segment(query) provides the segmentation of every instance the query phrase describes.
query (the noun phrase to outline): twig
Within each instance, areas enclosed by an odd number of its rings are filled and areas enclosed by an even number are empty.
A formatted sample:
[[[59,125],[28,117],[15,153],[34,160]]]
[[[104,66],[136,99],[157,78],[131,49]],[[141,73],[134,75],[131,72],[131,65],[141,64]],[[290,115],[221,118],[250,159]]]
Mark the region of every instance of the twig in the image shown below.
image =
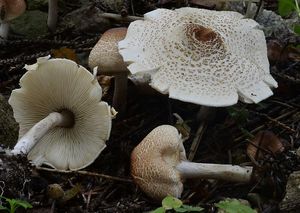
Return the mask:
[[[275,120],[279,120],[287,117],[293,114],[299,110],[295,109],[290,111],[289,111],[286,113],[275,118]],[[251,134],[253,134],[257,132],[265,127],[265,124],[264,124],[260,126],[259,126],[256,128],[250,131]],[[240,136],[233,140],[235,141],[233,142],[237,142],[241,140],[246,136],[244,135],[242,135]]]
[[[134,182],[130,179],[128,179],[112,176],[103,174],[92,172],[82,170],[76,171],[70,171],[60,170],[48,168],[40,167],[36,167],[37,170],[41,170],[44,171],[60,173],[69,174],[78,174],[83,175],[94,176],[103,178],[116,181],[131,183],[133,183]]]
[[[192,161],[193,160],[199,146],[201,140],[205,131],[207,126],[207,122],[202,122],[197,130],[195,137],[192,143],[188,157],[188,160]]]
[[[294,109],[295,107],[289,104],[282,102],[278,100],[270,100],[270,102],[272,102],[286,107]]]
[[[39,52],[31,55],[25,55],[24,57],[24,55],[13,58],[4,59],[0,60],[0,66],[4,65],[8,65],[9,63],[9,65],[23,63],[27,61],[29,61],[37,58],[43,56],[49,55],[50,53],[49,49],[48,51]]]
[[[101,17],[115,20],[115,21],[126,22],[130,22],[138,20],[142,20],[144,19],[143,17],[133,16],[126,16],[124,17],[120,15],[111,13],[104,13],[100,14]]]
[[[285,129],[293,133],[296,133],[296,130],[295,130],[283,123],[279,121],[277,121],[279,120],[275,118],[275,119],[270,117],[270,116],[264,113],[256,112],[252,112],[258,115],[262,116],[273,122],[279,126],[280,126]]]
[[[128,13],[129,3],[130,5],[129,0],[123,0],[123,3],[122,8],[120,12],[121,16],[124,17],[128,16]]]

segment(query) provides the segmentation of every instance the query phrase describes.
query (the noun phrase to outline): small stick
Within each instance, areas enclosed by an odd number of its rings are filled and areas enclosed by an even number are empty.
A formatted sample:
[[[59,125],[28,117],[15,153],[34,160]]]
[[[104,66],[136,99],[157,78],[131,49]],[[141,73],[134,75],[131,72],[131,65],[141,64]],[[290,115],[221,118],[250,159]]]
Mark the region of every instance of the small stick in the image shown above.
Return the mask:
[[[289,111],[286,113],[275,118],[277,120],[281,120],[279,119],[285,118],[298,111],[299,110],[296,109]],[[250,131],[250,133],[254,134],[255,133],[264,128],[265,126],[265,124],[264,124],[260,126],[259,126],[256,128]],[[239,141],[245,137],[245,135],[242,135],[240,136],[235,139],[234,138],[234,142],[238,142]]]
[[[116,181],[131,183],[133,183],[134,182],[130,179],[128,179],[112,176],[103,174],[92,172],[82,170],[76,171],[70,171],[60,170],[48,168],[40,167],[36,167],[37,170],[41,170],[44,171],[60,173],[69,174],[78,174],[83,175],[94,176],[103,178]]]
[[[296,130],[295,130],[283,123],[279,121],[277,121],[279,120],[275,118],[275,119],[264,113],[254,112],[256,114],[262,116],[266,118],[272,122],[273,122],[279,126],[280,126],[285,129],[293,133],[296,133]]]
[[[124,17],[118,14],[108,13],[103,13],[99,15],[102,16],[104,18],[112,19],[116,21],[121,21],[130,22],[138,20],[142,20],[144,19],[143,17],[133,16],[126,16]]]

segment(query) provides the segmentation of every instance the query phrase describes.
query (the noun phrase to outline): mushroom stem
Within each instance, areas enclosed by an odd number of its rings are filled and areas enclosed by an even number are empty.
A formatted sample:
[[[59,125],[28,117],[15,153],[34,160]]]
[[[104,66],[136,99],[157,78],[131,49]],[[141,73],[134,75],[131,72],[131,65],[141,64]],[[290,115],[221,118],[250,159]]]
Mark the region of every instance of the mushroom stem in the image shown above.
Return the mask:
[[[71,120],[72,118],[67,114],[69,113],[64,113],[52,112],[46,117],[34,125],[24,136],[20,138],[12,151],[12,154],[27,154],[44,135],[51,129],[55,127],[60,126],[66,127],[70,126]]]
[[[236,166],[219,164],[199,163],[195,163],[187,161],[181,161],[176,167],[177,169],[180,173],[183,178],[200,178],[215,179],[228,181],[239,182],[248,182],[251,180],[253,167],[243,167],[235,165]]]
[[[119,75],[115,75],[115,81],[114,90],[113,101],[112,105],[120,114],[124,113],[126,109],[127,95],[127,74],[117,74]]]
[[[47,24],[50,30],[53,32],[56,30],[57,19],[58,9],[58,0],[49,0],[48,3],[48,17]]]
[[[7,39],[9,30],[9,23],[5,21],[2,21],[0,24],[0,37],[4,38],[2,39]]]
[[[188,160],[192,161],[193,160],[198,148],[204,134],[209,123],[214,119],[215,115],[215,111],[216,111],[214,107],[202,106],[201,107],[196,116],[196,119],[199,124],[193,141],[189,151]]]

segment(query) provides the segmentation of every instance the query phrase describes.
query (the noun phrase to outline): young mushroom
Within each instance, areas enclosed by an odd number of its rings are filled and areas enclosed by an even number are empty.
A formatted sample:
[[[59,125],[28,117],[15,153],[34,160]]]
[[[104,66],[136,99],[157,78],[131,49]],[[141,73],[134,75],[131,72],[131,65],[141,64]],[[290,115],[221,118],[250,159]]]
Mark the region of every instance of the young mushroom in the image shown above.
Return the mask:
[[[49,59],[49,57],[38,58],[36,64],[24,66],[28,70],[20,80],[21,88],[13,91],[9,99],[9,103],[12,107],[14,112],[14,116],[20,127],[19,132],[19,139],[12,152],[14,154],[28,154],[28,159],[37,165],[46,164],[57,169],[64,170],[77,170],[87,166],[92,163],[106,146],[104,141],[108,140],[110,134],[112,114],[111,109],[106,103],[101,101],[102,90],[94,75],[83,67],[70,60],[64,59]]]
[[[273,94],[270,88],[277,87],[277,83],[270,74],[266,42],[263,31],[257,29],[258,25],[253,19],[245,19],[242,14],[230,11],[214,11],[187,7],[174,10],[158,9],[145,14],[144,20],[133,21],[129,26],[125,39],[119,42],[119,51],[125,62],[129,63],[128,69],[132,74],[151,75],[150,85],[162,94],[169,94],[170,98],[201,105],[208,107],[220,107],[229,106],[237,103],[238,99],[246,103],[257,103],[267,98]]]
[[[124,39],[127,32],[127,28],[121,27],[119,28],[115,28],[107,30],[102,36],[98,42],[94,47],[91,52],[89,56],[89,64],[90,68],[98,67],[99,72],[104,75],[113,75],[115,80],[113,100],[112,106],[119,112],[124,112],[126,108],[127,90],[127,77],[129,72],[121,56],[118,51],[118,42]]]
[[[10,21],[16,18],[25,12],[26,8],[26,2],[23,0],[0,0],[0,37],[4,38],[2,39],[7,39],[9,31],[9,21]]]
[[[162,125],[151,131],[133,151],[131,155],[131,174],[136,184],[149,196],[157,200],[162,200],[166,195],[171,195],[175,197],[180,197],[183,190],[183,180],[190,178],[202,178],[223,180],[227,181],[248,182],[251,180],[253,168],[221,164],[195,163],[187,161],[184,147],[183,147],[181,135],[180,135],[175,127],[168,125]]]

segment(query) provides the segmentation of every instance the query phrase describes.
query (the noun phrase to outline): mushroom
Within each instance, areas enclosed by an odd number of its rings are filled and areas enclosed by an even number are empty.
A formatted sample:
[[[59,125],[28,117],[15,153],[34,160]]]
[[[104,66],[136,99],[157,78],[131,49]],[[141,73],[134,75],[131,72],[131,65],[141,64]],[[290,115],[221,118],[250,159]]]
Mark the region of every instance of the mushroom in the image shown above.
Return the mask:
[[[28,71],[24,74],[20,81],[20,89],[13,90],[8,102],[12,107],[14,112],[14,116],[20,127],[19,132],[19,139],[12,152],[14,154],[28,154],[27,158],[37,165],[45,164],[57,169],[64,170],[77,170],[87,166],[92,163],[106,146],[105,141],[109,138],[111,127],[112,112],[107,103],[101,101],[102,90],[96,78],[87,70],[83,67],[70,60],[64,59],[49,59],[49,57],[37,58],[37,63],[32,65],[26,65],[25,67]]]
[[[125,62],[129,63],[128,69],[132,74],[151,75],[150,85],[162,94],[169,94],[170,98],[197,104],[208,107],[223,107],[232,105],[237,103],[238,99],[246,103],[257,103],[267,98],[273,94],[270,88],[277,87],[277,83],[270,74],[266,42],[263,31],[257,29],[258,25],[254,20],[243,18],[242,14],[230,11],[214,11],[187,7],[174,10],[158,9],[145,14],[144,19],[132,22],[129,26],[125,39],[118,43],[119,51]],[[202,123],[199,128],[204,129]]]
[[[126,107],[127,86],[127,82],[128,70],[125,63],[123,61],[122,57],[118,51],[118,42],[123,39],[124,39],[127,32],[127,28],[121,27],[119,28],[113,28],[106,31],[92,50],[89,56],[89,64],[90,68],[98,67],[99,72],[104,75],[113,75],[115,79],[114,93],[112,106],[121,113],[125,111]]]
[[[54,32],[56,29],[57,22],[58,16],[58,0],[48,0],[48,18],[47,23],[48,27],[50,30],[50,31]]]
[[[10,21],[16,18],[25,12],[26,8],[26,2],[23,0],[0,0],[0,37],[4,38],[2,39],[7,39],[8,34],[9,30],[9,21]]]
[[[180,197],[183,190],[183,180],[190,178],[202,178],[223,180],[227,181],[248,182],[251,180],[253,168],[220,164],[198,163],[194,163],[186,160],[186,155],[181,136],[175,127],[168,125],[164,125],[157,127],[148,134],[137,147],[135,147],[131,155],[131,174],[136,184],[149,196],[157,200],[163,199],[166,195],[171,195],[175,197]]]
[[[139,73],[147,73],[151,75],[151,86],[163,94],[169,94],[170,98],[207,106],[229,106],[237,103],[239,97],[245,103],[257,103],[273,94],[270,87],[277,87],[277,83],[270,74],[265,37],[262,30],[257,29],[258,24],[254,20],[244,19],[242,15],[236,12],[226,11],[215,11],[193,8],[181,8],[176,10],[158,9],[144,15],[144,20],[135,21],[130,24],[125,39],[119,42],[119,51],[125,62],[129,63],[128,69],[132,74]]]

